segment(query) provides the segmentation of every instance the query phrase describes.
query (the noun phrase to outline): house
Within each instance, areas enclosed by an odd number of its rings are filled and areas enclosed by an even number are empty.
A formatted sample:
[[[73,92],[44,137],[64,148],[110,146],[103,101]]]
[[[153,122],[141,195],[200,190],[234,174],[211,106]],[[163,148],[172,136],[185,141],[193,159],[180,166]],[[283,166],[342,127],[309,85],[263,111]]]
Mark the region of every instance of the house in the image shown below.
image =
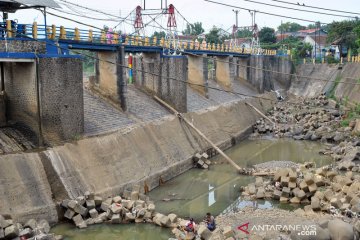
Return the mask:
[[[312,47],[312,57],[316,57],[316,58],[320,57],[325,56],[325,51],[327,44],[327,36],[325,35],[316,36],[314,35],[308,35],[304,38],[304,42],[307,43],[309,43]]]
[[[296,32],[296,36],[299,37],[304,37],[304,38],[309,35],[312,36],[327,36],[327,32],[322,29],[308,29],[304,30],[300,30]]]

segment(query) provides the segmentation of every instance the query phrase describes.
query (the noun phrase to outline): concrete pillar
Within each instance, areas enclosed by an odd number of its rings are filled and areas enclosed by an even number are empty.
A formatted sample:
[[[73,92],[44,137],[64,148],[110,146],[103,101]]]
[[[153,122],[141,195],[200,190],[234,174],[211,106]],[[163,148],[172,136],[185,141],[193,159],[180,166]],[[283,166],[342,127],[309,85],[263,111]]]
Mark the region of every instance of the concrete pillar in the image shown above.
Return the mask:
[[[187,55],[188,63],[188,82],[193,84],[189,84],[190,87],[201,94],[206,97],[208,97],[208,59],[206,55],[200,56]]]
[[[96,79],[90,83],[94,82],[95,84],[90,86],[95,90],[99,91],[102,95],[108,98],[114,102],[120,105],[123,110],[126,111],[126,98],[125,94],[126,84],[126,68],[121,66],[127,66],[127,63],[125,61],[125,55],[123,47],[114,52],[112,51],[105,51],[97,52],[97,58],[99,59],[97,70],[95,77]]]
[[[134,80],[137,86],[141,87],[150,92],[155,93],[159,91],[159,81],[161,73],[161,63],[160,54],[158,53],[142,53],[142,56],[136,56],[135,60],[134,71]]]
[[[159,91],[157,92],[158,96],[167,102],[180,112],[187,112],[187,78],[188,74],[187,69],[187,58],[184,56],[167,56],[161,58],[162,67],[161,72],[161,79],[159,83]]]
[[[225,57],[221,56],[222,57],[218,56],[216,58],[216,81],[226,90],[230,90],[232,89],[232,85],[231,82],[233,81],[233,77],[231,73],[230,66],[230,57],[228,56]]]

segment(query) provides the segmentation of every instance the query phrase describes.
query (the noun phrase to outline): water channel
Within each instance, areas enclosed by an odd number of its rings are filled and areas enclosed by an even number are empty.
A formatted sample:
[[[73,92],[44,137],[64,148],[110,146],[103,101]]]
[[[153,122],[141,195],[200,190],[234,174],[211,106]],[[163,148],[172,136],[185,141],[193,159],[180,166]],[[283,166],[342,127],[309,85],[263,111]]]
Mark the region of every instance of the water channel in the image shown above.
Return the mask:
[[[198,220],[202,219],[206,212],[210,212],[215,215],[217,215],[227,209],[232,208],[241,208],[248,205],[255,206],[261,208],[282,208],[289,209],[294,208],[288,204],[281,204],[270,201],[245,201],[240,197],[239,187],[254,181],[254,177],[238,175],[234,169],[228,164],[216,164],[211,166],[209,170],[193,169],[167,182],[163,185],[150,192],[149,196],[155,203],[157,211],[165,214],[174,213],[183,218],[193,217]],[[274,160],[291,161],[302,163],[312,161],[318,166],[329,164],[331,160],[329,157],[319,155],[317,152],[325,146],[314,142],[286,140],[280,140],[246,140],[226,151],[227,154],[241,166],[249,167],[256,164]],[[138,239],[151,240],[168,239],[171,235],[170,230],[146,224],[119,225],[112,225],[106,224],[91,226],[86,229],[81,230],[77,229],[71,224],[60,224],[52,230],[54,233],[64,235],[66,240],[82,240],[89,239],[100,240],[105,239],[109,240],[116,239]],[[224,161],[221,156],[217,156],[211,159],[214,163],[220,163]]]

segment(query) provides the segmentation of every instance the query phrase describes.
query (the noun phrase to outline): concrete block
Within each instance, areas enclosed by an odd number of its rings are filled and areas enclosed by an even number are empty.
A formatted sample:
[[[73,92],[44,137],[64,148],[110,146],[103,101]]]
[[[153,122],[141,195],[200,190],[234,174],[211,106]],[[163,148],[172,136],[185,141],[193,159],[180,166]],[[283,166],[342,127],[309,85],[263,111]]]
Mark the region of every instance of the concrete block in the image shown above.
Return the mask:
[[[122,205],[117,203],[113,203],[110,208],[111,212],[114,214],[120,214],[122,210]]]
[[[14,225],[9,225],[11,226],[6,227],[4,232],[5,234],[5,238],[8,239],[12,239],[18,237],[19,233],[19,229]]]
[[[200,235],[201,239],[205,240],[209,240],[211,237],[212,233],[206,226],[202,225],[200,225],[198,231],[198,235]]]
[[[121,222],[121,218],[120,214],[114,214],[111,219],[111,223],[114,224],[120,224]]]
[[[303,199],[306,197],[306,193],[302,190],[300,190],[296,192],[295,196],[302,200]]]
[[[281,179],[281,185],[284,187],[288,187],[290,181],[289,177],[286,177],[282,176]]]
[[[264,199],[265,197],[265,189],[261,187],[261,188],[258,189],[256,194],[256,198],[259,199]]]
[[[103,200],[102,197],[98,196],[94,196],[95,205],[97,206],[101,206]]]
[[[4,217],[1,215],[0,216],[0,228],[5,228],[11,225],[10,223],[6,221]]]
[[[85,199],[88,200],[94,200],[95,194],[92,192],[88,191],[87,190],[84,194]]]
[[[317,190],[317,185],[314,183],[308,186],[308,188],[310,193],[315,194],[315,193]]]
[[[295,189],[297,186],[296,182],[290,182],[289,181],[288,186],[290,189]]]
[[[122,199],[120,196],[117,196],[113,198],[113,202],[116,203],[121,203]]]
[[[82,206],[85,204],[86,200],[84,196],[80,196],[76,198],[77,203]]]
[[[301,200],[301,199],[297,197],[294,197],[290,199],[290,203],[295,204],[300,204]]]
[[[96,219],[99,215],[97,210],[95,209],[91,209],[89,212],[91,218]]]
[[[38,224],[37,228],[41,230],[44,233],[48,234],[50,231],[50,226],[48,221],[44,219],[43,219],[39,221]]]
[[[162,215],[160,218],[160,222],[162,226],[170,227],[171,223],[171,222],[168,216]]]
[[[111,204],[110,204],[106,202],[102,202],[101,205],[100,209],[105,212],[111,207]]]
[[[278,190],[274,190],[273,197],[273,199],[278,200],[280,200],[280,198],[282,194],[282,192]]]
[[[107,219],[107,214],[105,211],[104,213],[100,213],[98,217],[99,218],[103,220],[104,221],[108,220]]]
[[[318,198],[314,197],[312,197],[311,200],[311,206],[314,211],[318,211],[321,210],[320,201]]]
[[[288,176],[289,170],[290,169],[282,168],[284,169],[280,169],[276,171],[274,177],[274,181],[280,181],[281,177],[285,177]]]
[[[139,192],[135,191],[131,192],[130,200],[137,201],[135,200],[139,200]]]
[[[331,181],[336,175],[337,177],[337,173],[333,171],[329,171],[326,173],[326,177],[330,179]]]
[[[281,197],[280,199],[280,203],[281,202],[285,203],[289,201],[289,198],[285,197]]]
[[[291,189],[287,187],[284,187],[282,190],[282,197],[284,197],[289,198],[291,191]]]
[[[208,154],[204,152],[202,155],[202,158],[207,159],[209,158]]]
[[[73,220],[74,224],[78,227],[84,223],[84,221],[81,215],[80,214],[76,214],[78,215],[74,216],[72,220]]]
[[[86,200],[86,206],[88,210],[94,209],[96,206],[95,201],[93,200]]]
[[[308,185],[312,185],[314,182],[314,180],[313,175],[308,174],[308,176],[307,174],[304,178],[305,183]]]
[[[68,208],[68,203],[71,201],[68,199],[64,199],[66,200],[62,200],[61,205],[62,207],[67,208]]]
[[[73,210],[69,209],[68,208],[64,215],[64,217],[70,220],[74,217],[75,213]]]
[[[171,223],[176,223],[177,219],[177,215],[175,214],[169,214],[168,217],[169,218]]]
[[[248,185],[249,194],[253,195],[256,194],[256,189],[255,184],[252,183]]]
[[[37,226],[37,221],[35,219],[31,219],[27,221],[24,226],[25,228],[27,227],[33,229],[31,230],[35,230]]]
[[[27,239],[33,237],[34,233],[32,229],[30,228],[27,228],[23,229],[21,232],[20,230],[19,237],[25,237]],[[1,235],[0,238],[1,240]]]
[[[3,240],[5,238],[5,234],[4,229],[0,227],[0,239]]]
[[[135,217],[132,213],[128,212],[130,213],[126,213],[125,216],[125,221],[127,222],[131,222],[135,221]]]
[[[331,206],[334,206],[336,208],[341,208],[342,204],[340,200],[341,199],[339,199],[335,197],[331,199],[330,202]]]
[[[88,209],[79,204],[77,204],[73,210],[77,213],[80,214],[84,217],[86,217],[88,213]]]
[[[153,204],[149,204],[147,207],[148,211],[152,212],[155,211],[155,205]]]
[[[68,203],[68,208],[72,210],[74,210],[77,205],[78,205],[77,201],[74,200],[70,200]]]
[[[309,190],[308,186],[305,181],[301,181],[299,186],[301,190],[303,190],[305,192],[309,192]]]
[[[141,200],[136,200],[138,201],[134,201],[136,202],[134,203],[136,207],[141,206],[139,207],[144,208],[146,204],[145,205],[145,201]]]
[[[297,173],[293,171],[290,171],[289,174],[289,178],[290,182],[296,182],[297,178]]]
[[[255,184],[256,187],[262,187],[264,183],[263,180],[263,178],[261,177],[256,177]]]
[[[342,187],[339,183],[334,183],[332,186],[332,190],[335,192],[337,192],[341,191]]]
[[[94,225],[95,223],[95,219],[91,218],[89,218],[85,220],[85,222],[87,226]]]

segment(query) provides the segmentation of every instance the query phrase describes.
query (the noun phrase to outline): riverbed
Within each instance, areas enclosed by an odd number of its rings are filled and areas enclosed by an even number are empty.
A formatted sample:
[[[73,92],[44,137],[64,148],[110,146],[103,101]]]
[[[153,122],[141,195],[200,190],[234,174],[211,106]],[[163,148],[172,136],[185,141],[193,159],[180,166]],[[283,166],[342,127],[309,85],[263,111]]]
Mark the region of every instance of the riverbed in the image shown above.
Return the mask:
[[[150,199],[154,201],[156,206],[157,211],[165,214],[174,213],[183,218],[193,217],[197,220],[201,220],[207,212],[217,215],[222,212],[237,208],[241,208],[249,205],[261,208],[276,208],[291,209],[295,207],[288,204],[281,204],[266,200],[258,201],[247,201],[241,198],[239,188],[248,184],[254,181],[254,177],[239,175],[230,165],[225,163],[223,158],[219,155],[210,159],[214,164],[210,166],[210,170],[204,170],[195,168],[167,182],[149,193]],[[226,152],[236,163],[242,167],[250,167],[256,164],[274,160],[289,161],[300,163],[311,162],[315,162],[317,166],[321,166],[331,163],[331,158],[317,154],[324,146],[317,142],[298,141],[286,139],[268,139],[266,140],[246,140],[226,151]],[[168,239],[171,235],[169,229],[165,229],[147,224],[117,225],[106,224],[91,226],[86,229],[81,230],[77,229],[71,224],[60,224],[51,230],[55,233],[63,235],[66,240],[80,240],[89,239],[100,240],[105,239],[109,240],[116,239],[138,239],[151,240]]]

